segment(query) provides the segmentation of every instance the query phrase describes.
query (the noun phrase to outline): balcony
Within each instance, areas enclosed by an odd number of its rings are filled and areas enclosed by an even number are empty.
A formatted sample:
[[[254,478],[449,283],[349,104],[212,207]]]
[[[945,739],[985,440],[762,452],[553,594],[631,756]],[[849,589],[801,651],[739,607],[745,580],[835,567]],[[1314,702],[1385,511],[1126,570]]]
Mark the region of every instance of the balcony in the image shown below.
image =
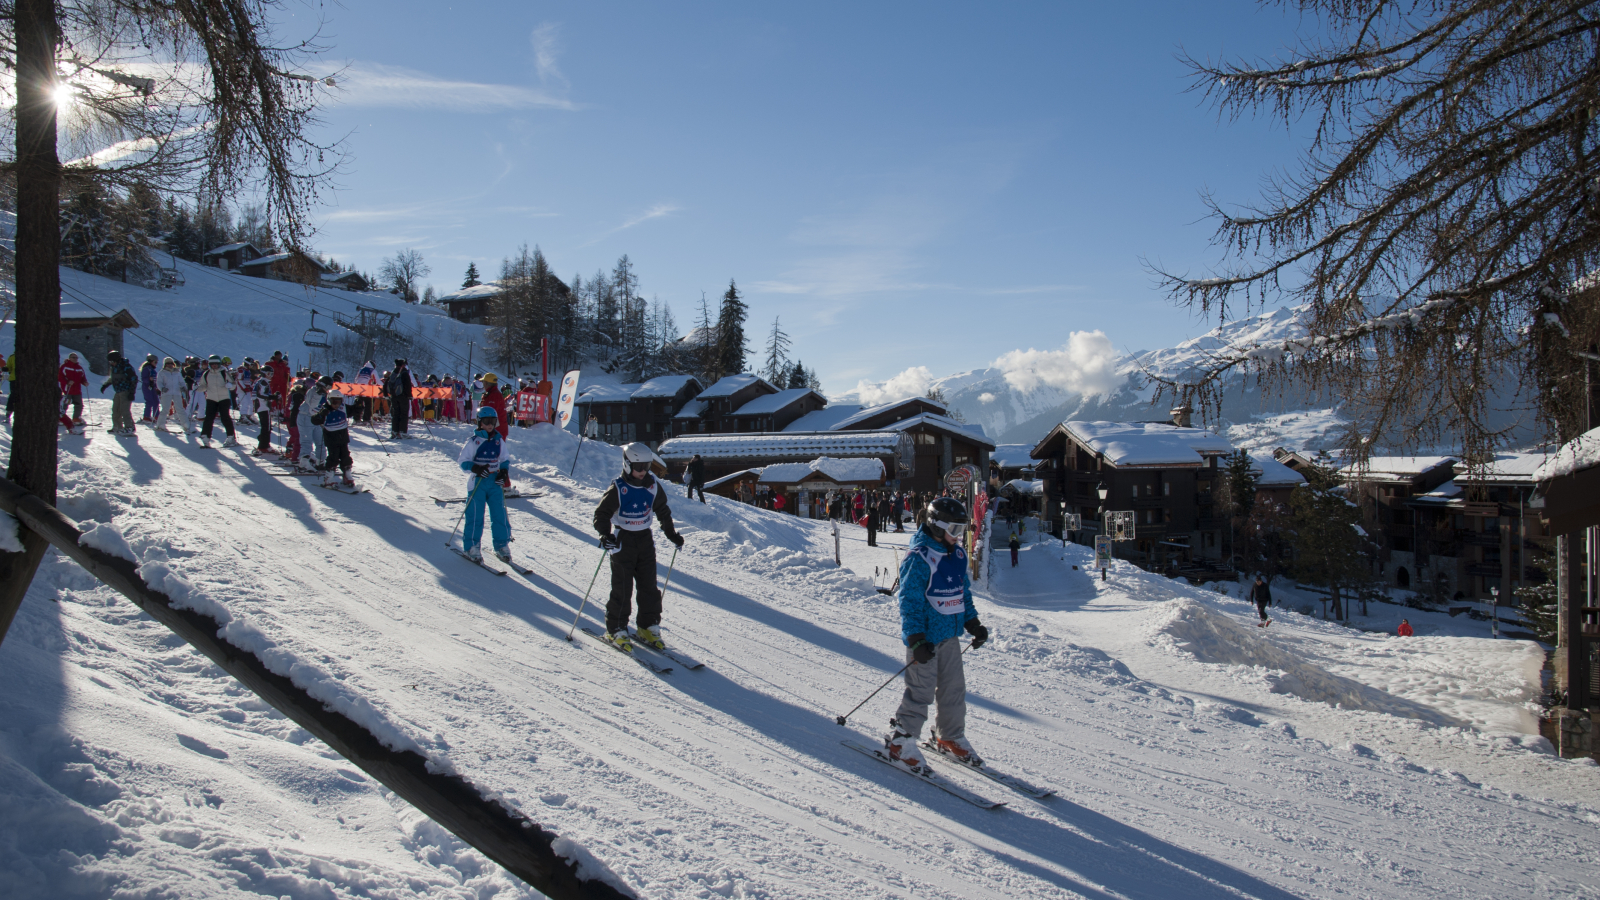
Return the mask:
[[[1491,546],[1498,547],[1500,543],[1500,536],[1498,532],[1482,532],[1459,528],[1456,532],[1456,540],[1461,544],[1467,546]]]

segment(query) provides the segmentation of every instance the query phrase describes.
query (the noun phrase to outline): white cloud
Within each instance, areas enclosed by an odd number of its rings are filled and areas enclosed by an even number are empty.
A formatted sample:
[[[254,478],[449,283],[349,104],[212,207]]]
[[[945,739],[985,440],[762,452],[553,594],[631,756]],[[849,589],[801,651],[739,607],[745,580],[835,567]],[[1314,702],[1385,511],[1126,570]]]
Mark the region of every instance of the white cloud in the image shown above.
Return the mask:
[[[629,219],[613,231],[624,230],[650,220],[668,215],[680,210],[679,206],[668,204],[657,204],[645,212]]]
[[[1015,350],[1001,356],[992,365],[1004,371],[1007,382],[1018,391],[1028,392],[1044,385],[1083,394],[1104,394],[1115,390],[1124,379],[1116,373],[1117,355],[1111,342],[1104,332],[1098,330],[1090,332],[1073,332],[1060,350]]]
[[[492,84],[453,80],[406,68],[377,63],[356,61],[339,70],[326,73],[335,76],[337,87],[328,90],[331,102],[347,106],[426,108],[473,112],[527,108],[549,108],[574,110],[578,107],[565,97],[547,90],[514,85]],[[545,75],[546,66],[541,61],[538,65],[542,79]],[[554,67],[553,58],[548,65]]]
[[[864,380],[858,381],[855,391],[860,403],[866,406],[873,406],[897,401],[926,394],[935,379],[926,366],[915,366],[907,369],[885,381],[875,382]]]
[[[990,392],[983,392],[978,398],[981,403],[986,404],[992,403],[997,399],[996,395]]]
[[[534,29],[530,37],[535,55],[536,71],[542,84],[559,84],[564,87],[568,86],[568,81],[559,68],[557,61],[557,41],[559,26],[552,23],[545,23]]]

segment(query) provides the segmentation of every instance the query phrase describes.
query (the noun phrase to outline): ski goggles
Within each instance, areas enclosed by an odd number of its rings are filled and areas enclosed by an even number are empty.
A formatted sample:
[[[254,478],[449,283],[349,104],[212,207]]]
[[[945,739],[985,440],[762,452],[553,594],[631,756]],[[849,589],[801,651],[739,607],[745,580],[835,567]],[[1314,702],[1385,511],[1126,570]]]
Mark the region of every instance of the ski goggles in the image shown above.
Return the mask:
[[[959,539],[966,531],[969,526],[965,523],[953,523],[940,521],[933,524],[945,530],[951,537]]]

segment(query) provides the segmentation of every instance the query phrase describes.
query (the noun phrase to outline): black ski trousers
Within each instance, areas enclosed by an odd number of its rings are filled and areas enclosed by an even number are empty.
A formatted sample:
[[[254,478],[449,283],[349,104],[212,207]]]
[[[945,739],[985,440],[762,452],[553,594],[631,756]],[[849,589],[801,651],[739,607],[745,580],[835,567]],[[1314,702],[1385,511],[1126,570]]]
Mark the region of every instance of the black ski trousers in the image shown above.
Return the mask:
[[[617,536],[620,542],[620,549],[610,556],[612,583],[612,589],[606,609],[606,633],[614,633],[625,628],[630,618],[633,589],[637,584],[638,602],[637,627],[655,627],[661,621],[662,595],[657,583],[656,557],[652,531],[630,531],[618,529]]]
[[[347,472],[354,466],[349,449],[349,432],[343,429],[335,431],[324,431],[323,438],[327,456],[323,469],[330,472],[336,469]]]
[[[396,397],[391,399],[391,427],[392,435],[400,435],[408,432],[408,420],[411,409],[411,399],[408,395],[403,398]]]
[[[205,415],[202,430],[203,435],[208,438],[212,435],[214,423],[219,416],[226,433],[230,438],[235,436],[234,425],[230,414],[231,400],[216,400],[206,399],[205,404]]]

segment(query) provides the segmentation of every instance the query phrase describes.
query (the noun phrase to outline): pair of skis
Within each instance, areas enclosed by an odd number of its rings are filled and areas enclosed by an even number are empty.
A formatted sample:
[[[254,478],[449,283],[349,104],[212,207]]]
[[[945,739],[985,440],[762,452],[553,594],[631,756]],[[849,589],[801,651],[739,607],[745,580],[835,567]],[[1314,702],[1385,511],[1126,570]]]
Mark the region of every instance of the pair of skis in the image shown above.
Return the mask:
[[[984,809],[996,809],[1006,806],[1005,801],[996,801],[969,790],[944,778],[924,761],[921,766],[913,767],[889,756],[887,750],[881,747],[873,749],[851,740],[844,740],[843,745],[869,756],[895,769],[940,789],[958,798]],[[926,751],[939,754],[957,765],[1030,797],[1043,799],[1053,795],[1055,790],[1036,787],[1016,777],[996,771],[989,765],[973,765],[950,754],[932,742],[928,741],[920,744]]]
[[[672,671],[672,666],[663,666],[645,657],[639,655],[640,651],[650,654],[657,658],[680,665],[686,670],[693,671],[704,668],[704,663],[681,651],[672,648],[658,649],[642,642],[636,641],[632,652],[624,650],[587,625],[583,625],[580,630],[611,648],[628,656],[658,674],[666,674]]]
[[[517,499],[536,499],[543,496],[543,492],[533,491],[528,493],[517,492],[504,494],[504,499],[508,500]],[[437,504],[444,505],[467,502],[471,497],[447,498],[431,497]]]
[[[446,545],[454,553],[469,562],[491,573],[502,577],[507,575],[507,570],[498,568],[484,559],[475,558],[469,555],[463,550],[452,545]],[[532,569],[522,566],[511,559],[502,559],[504,563],[520,575],[527,577],[534,574]]]

